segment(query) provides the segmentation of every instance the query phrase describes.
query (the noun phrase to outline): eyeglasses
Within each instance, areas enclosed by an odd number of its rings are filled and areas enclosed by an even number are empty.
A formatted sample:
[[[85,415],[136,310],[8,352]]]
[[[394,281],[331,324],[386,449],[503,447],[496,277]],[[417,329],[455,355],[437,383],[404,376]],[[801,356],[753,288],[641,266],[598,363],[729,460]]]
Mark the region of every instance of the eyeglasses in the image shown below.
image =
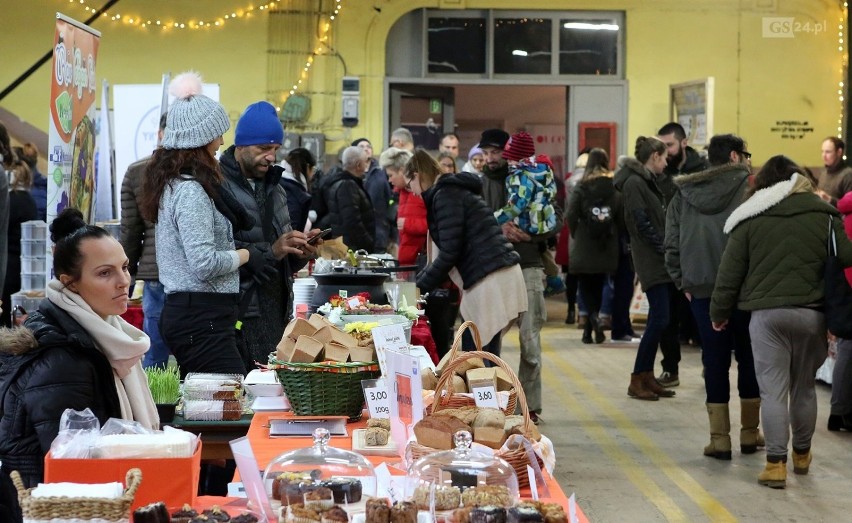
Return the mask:
[[[737,153],[743,156],[747,159],[751,159],[752,155],[750,152],[746,151],[740,151]]]

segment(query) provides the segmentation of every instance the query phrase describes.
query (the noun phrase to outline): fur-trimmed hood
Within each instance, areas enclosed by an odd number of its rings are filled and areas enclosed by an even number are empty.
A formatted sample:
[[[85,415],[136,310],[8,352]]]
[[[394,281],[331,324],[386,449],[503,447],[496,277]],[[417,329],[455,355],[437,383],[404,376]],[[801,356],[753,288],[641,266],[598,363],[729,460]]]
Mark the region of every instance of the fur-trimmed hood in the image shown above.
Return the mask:
[[[724,231],[728,235],[740,223],[764,213],[777,205],[793,194],[802,193],[813,193],[813,187],[810,181],[799,173],[794,173],[789,180],[777,183],[769,187],[757,191],[741,205],[735,209],[725,222]],[[826,212],[837,212],[831,205],[825,204]]]
[[[38,342],[33,333],[29,329],[22,327],[0,329],[0,353],[17,356],[27,353],[38,348]]]
[[[741,197],[748,179],[749,174],[745,166],[736,164],[726,164],[695,173],[673,177],[673,182],[678,188],[682,198],[690,205],[703,214],[708,215],[717,214],[737,204],[734,200]]]
[[[635,157],[623,156],[618,158],[617,166],[617,170],[614,176],[614,183],[617,189],[621,190],[625,182],[630,176],[637,175],[649,182],[654,182],[653,174],[640,162]]]

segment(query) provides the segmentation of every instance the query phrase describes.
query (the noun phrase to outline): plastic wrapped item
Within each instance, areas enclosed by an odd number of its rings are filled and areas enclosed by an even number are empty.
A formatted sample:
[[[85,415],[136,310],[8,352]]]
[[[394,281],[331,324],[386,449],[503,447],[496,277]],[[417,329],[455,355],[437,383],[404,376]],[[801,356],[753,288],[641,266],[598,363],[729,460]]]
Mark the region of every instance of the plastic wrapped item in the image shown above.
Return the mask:
[[[189,399],[185,398],[183,405],[184,419],[196,421],[235,421],[241,419],[243,407],[241,400],[223,400]]]
[[[243,376],[238,374],[189,373],[184,379],[183,394],[184,399],[195,400],[218,400],[222,401],[233,400],[241,400],[243,393]]]
[[[66,409],[61,416],[58,434],[52,443],[50,452],[55,459],[84,459],[92,457],[92,450],[100,433],[100,422],[90,409],[86,408],[83,412],[70,409]]]
[[[414,500],[419,509],[433,512],[454,510],[460,506],[477,505],[491,505],[503,507],[511,507],[519,501],[519,490],[517,476],[512,466],[486,449],[472,448],[472,435],[466,431],[459,431],[454,434],[455,449],[429,454],[415,461],[409,469],[406,495]]]
[[[376,478],[373,466],[360,454],[327,446],[332,436],[327,429],[319,428],[314,431],[314,446],[281,454],[269,463],[264,473],[264,482],[267,493],[272,501],[274,507],[301,504],[305,506],[337,504],[349,512],[363,512],[366,498],[376,496]]]

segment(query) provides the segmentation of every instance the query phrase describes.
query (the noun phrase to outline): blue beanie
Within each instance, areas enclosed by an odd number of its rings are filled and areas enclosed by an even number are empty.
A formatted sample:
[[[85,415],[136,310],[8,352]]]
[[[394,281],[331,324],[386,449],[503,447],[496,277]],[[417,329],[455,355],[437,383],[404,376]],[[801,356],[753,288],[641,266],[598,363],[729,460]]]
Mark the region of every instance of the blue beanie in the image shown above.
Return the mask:
[[[245,146],[267,144],[282,144],[284,135],[283,127],[278,117],[275,107],[265,101],[260,101],[248,106],[237,123],[235,133],[235,146]]]

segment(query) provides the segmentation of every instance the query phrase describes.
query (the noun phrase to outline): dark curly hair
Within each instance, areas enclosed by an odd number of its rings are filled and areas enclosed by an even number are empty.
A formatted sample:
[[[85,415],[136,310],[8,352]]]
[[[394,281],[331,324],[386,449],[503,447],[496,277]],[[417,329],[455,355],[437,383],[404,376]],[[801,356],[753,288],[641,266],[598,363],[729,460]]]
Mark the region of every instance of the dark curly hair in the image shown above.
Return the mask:
[[[222,182],[223,178],[217,160],[207,151],[206,147],[191,149],[157,149],[153,154],[147,165],[146,172],[141,189],[141,198],[140,211],[144,219],[153,223],[157,223],[160,200],[167,185],[183,173],[192,175],[210,197],[213,198]]]

